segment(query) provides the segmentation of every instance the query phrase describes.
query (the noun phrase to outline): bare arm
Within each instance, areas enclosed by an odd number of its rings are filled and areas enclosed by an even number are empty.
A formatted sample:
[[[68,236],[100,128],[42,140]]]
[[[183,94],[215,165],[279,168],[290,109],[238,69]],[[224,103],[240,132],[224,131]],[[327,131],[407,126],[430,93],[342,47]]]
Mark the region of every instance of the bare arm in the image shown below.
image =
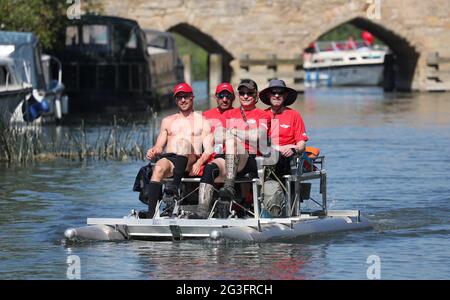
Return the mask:
[[[302,153],[305,151],[306,147],[306,143],[303,139],[296,144],[291,144],[280,146],[275,146],[274,144],[274,148],[280,151],[282,149],[295,149],[297,153]]]
[[[302,140],[297,143],[295,148],[298,153],[303,153],[305,151],[306,147],[306,141]]]
[[[168,122],[167,118],[164,118],[161,123],[160,133],[159,134],[156,142],[154,146],[147,151],[147,159],[150,159],[149,160],[153,158],[157,155],[161,153],[166,145],[168,138],[168,126],[169,122]]]
[[[214,136],[211,131],[211,127],[209,122],[205,119],[203,119],[203,124],[202,133],[201,135],[203,148],[204,150],[202,154],[199,159],[195,162],[190,173],[191,176],[196,176],[199,174],[201,167],[210,157],[213,152],[213,148]]]
[[[280,146],[273,146],[274,148],[280,152],[283,156],[288,157],[294,155],[293,148],[295,151],[295,152],[300,154],[304,152],[306,148],[306,141],[302,140],[295,144],[291,144]]]
[[[243,141],[253,143],[257,143],[258,139],[267,138],[267,129],[261,126],[257,129],[245,130],[241,130],[234,128],[230,129],[230,133],[238,138]]]
[[[197,160],[201,166],[202,165],[208,160],[213,152],[213,137],[212,133],[209,133],[203,140],[203,148],[204,150],[202,154],[198,160]]]
[[[198,160],[202,166],[209,158],[213,152],[213,135],[211,131],[211,127],[209,122],[205,119],[203,123],[202,138],[203,143],[202,141],[204,151],[203,152],[201,156]]]

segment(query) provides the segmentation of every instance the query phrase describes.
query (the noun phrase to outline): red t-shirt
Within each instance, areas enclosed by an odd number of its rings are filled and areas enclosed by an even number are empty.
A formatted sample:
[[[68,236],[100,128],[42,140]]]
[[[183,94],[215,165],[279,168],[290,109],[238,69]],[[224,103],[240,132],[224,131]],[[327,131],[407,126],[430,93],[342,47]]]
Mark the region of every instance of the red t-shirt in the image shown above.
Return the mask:
[[[222,120],[223,116],[222,115],[227,111],[231,109],[232,109],[232,107],[226,111],[222,112],[216,107],[215,107],[202,113],[203,117],[205,117],[210,123],[211,127],[211,131],[214,135],[215,128],[220,124],[222,124]],[[201,168],[199,175],[200,176],[203,174],[204,166],[211,162],[215,159],[216,153],[213,153]]]
[[[299,112],[292,109],[286,107],[282,113],[278,114],[273,114],[270,108],[264,110],[270,114],[272,118],[271,129],[271,134],[272,144],[277,144],[281,146],[292,144],[296,144],[300,141],[307,141],[308,138],[303,120]]]
[[[223,113],[224,113],[227,111],[221,112],[217,107],[203,112],[203,116],[210,121],[211,127],[211,132],[214,133],[214,131],[217,126],[217,125],[221,123]]]
[[[222,114],[222,124],[226,129],[236,128],[240,130],[249,130],[256,129],[260,127],[266,128],[270,136],[270,126],[271,118],[270,114],[265,111],[258,108],[248,111],[243,110],[247,120],[247,122],[244,121],[240,108],[236,108],[229,110]],[[255,149],[249,145],[248,141],[244,143],[245,149],[251,154],[257,153]]]

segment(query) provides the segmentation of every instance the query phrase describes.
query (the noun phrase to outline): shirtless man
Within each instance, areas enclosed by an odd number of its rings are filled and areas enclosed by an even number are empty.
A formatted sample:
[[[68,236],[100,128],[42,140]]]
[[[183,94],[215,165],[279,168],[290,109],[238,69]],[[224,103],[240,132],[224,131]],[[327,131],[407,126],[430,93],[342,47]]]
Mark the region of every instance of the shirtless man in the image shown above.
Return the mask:
[[[216,127],[223,128],[222,121],[223,114],[233,108],[232,104],[235,99],[235,95],[234,90],[231,84],[227,82],[223,82],[216,86],[215,96],[218,106],[203,112],[203,116],[210,122],[213,135]],[[199,186],[198,199],[198,204],[196,210],[191,212],[195,213],[190,217],[203,218],[208,218],[212,197],[214,190],[213,183],[214,181],[213,172],[217,170],[215,169],[216,165],[208,164],[214,159],[213,155],[207,163],[204,168]],[[221,147],[222,140],[219,143]]]
[[[208,159],[212,153],[213,137],[211,130],[210,123],[199,113],[194,112],[193,106],[194,96],[192,89],[187,83],[180,83],[174,87],[174,95],[176,103],[179,109],[178,113],[165,117],[161,123],[160,133],[154,146],[147,151],[147,157],[149,160],[159,157],[159,159],[154,167],[147,193],[148,197],[148,210],[147,217],[152,218],[155,212],[156,204],[161,195],[162,179],[173,176],[173,181],[167,184],[165,188],[165,193],[170,196],[178,197],[181,180],[187,170],[191,176],[195,176],[199,174],[201,167]],[[165,147],[165,153],[162,152]]]

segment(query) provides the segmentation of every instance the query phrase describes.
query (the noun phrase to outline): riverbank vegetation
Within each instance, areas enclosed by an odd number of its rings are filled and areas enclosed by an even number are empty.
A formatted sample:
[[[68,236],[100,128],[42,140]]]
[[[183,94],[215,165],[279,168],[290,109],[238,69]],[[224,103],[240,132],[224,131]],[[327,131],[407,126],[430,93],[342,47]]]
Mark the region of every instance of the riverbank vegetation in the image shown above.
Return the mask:
[[[0,161],[6,162],[13,165],[21,165],[60,158],[80,161],[91,160],[144,160],[148,147],[153,144],[154,131],[147,129],[152,128],[154,124],[145,125],[127,124],[118,125],[116,117],[114,117],[113,123],[107,127],[86,128],[83,120],[78,127],[60,127],[53,125],[16,125],[8,127],[0,125]]]

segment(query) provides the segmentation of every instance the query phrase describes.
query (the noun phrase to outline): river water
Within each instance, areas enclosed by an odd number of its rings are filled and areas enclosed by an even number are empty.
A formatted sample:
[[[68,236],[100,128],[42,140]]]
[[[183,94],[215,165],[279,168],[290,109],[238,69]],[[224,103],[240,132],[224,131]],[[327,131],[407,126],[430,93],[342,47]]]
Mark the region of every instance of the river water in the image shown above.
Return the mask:
[[[132,209],[145,209],[131,189],[137,171],[146,162],[140,161],[103,161],[93,160],[86,162],[63,160],[36,163],[26,167],[0,166],[0,279],[66,279],[68,268],[67,259],[73,255],[79,257],[81,279],[366,279],[368,268],[373,266],[372,255],[379,259],[380,279],[450,279],[450,100],[448,94],[386,94],[376,88],[356,89],[325,89],[305,92],[293,106],[302,113],[310,139],[309,145],[319,147],[326,158],[325,166],[329,175],[328,195],[331,209],[359,209],[375,225],[373,230],[337,234],[306,238],[290,243],[269,243],[263,244],[232,242],[192,241],[158,242],[131,241],[123,242],[88,242],[73,244],[64,243],[63,235],[65,228],[84,225],[87,217],[122,217]]]

